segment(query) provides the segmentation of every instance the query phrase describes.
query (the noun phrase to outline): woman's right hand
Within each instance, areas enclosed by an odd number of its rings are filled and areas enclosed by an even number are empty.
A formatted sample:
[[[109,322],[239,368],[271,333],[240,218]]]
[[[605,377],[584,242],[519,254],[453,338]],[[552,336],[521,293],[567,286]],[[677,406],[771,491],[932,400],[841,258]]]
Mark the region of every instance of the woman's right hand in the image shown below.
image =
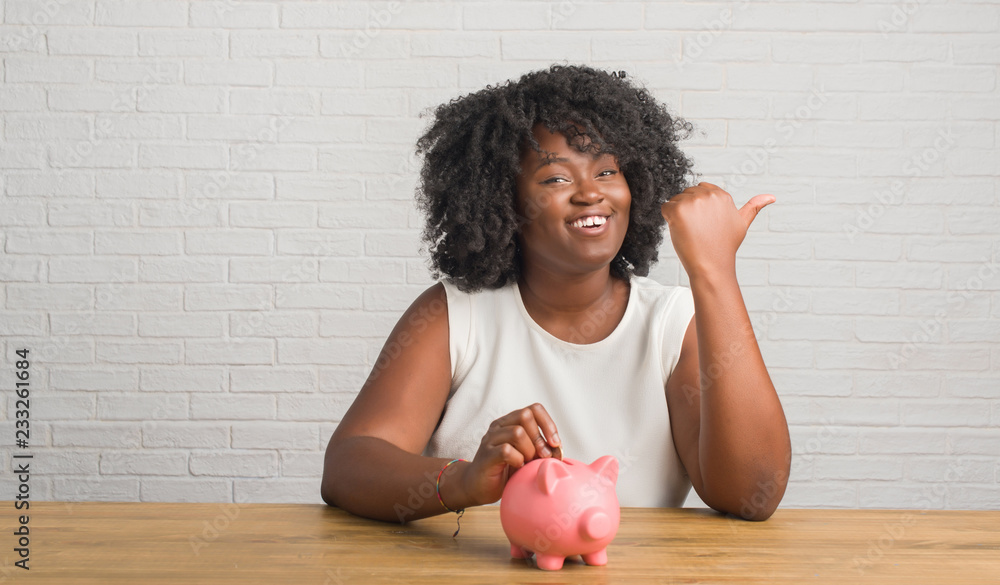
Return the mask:
[[[552,448],[561,447],[555,423],[541,404],[535,403],[530,406],[513,411],[493,421],[483,438],[473,461],[466,467],[463,482],[467,495],[478,505],[490,504],[500,499],[510,473],[533,459],[553,456]]]

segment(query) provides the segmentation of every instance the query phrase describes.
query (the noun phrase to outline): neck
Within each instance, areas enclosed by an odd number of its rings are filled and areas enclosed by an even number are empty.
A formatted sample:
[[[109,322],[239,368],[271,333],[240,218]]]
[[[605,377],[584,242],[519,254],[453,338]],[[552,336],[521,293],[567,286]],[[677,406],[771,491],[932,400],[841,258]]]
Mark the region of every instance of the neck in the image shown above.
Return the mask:
[[[564,315],[569,316],[581,313],[612,298],[616,287],[624,285],[623,281],[612,276],[608,266],[593,272],[570,275],[562,273],[554,273],[537,266],[523,266],[518,282],[522,298],[526,306],[551,315]]]

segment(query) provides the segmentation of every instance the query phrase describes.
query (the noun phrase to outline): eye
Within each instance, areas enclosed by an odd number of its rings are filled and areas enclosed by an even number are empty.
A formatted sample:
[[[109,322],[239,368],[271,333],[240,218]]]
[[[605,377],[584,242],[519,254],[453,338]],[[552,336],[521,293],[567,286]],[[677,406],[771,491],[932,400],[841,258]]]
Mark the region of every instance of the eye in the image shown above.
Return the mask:
[[[546,184],[551,183],[557,180],[561,180],[565,181],[564,177],[554,177],[549,179],[542,182],[542,184]],[[617,174],[618,171],[610,169],[603,171],[598,176],[605,176],[605,173]]]

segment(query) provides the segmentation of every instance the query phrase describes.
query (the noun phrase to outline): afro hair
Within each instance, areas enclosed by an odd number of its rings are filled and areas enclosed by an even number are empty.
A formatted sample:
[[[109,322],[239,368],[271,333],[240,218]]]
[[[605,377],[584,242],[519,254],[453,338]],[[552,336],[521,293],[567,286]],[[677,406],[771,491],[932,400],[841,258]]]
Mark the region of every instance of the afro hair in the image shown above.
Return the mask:
[[[518,280],[522,260],[516,234],[528,219],[515,211],[516,183],[520,170],[520,160],[527,147],[543,153],[531,130],[540,123],[553,132],[561,132],[572,146],[583,153],[595,149],[614,155],[628,184],[632,197],[627,232],[620,250],[609,266],[612,275],[627,281],[632,273],[644,277],[657,260],[665,223],[659,206],[687,186],[692,163],[679,149],[676,142],[690,136],[692,124],[671,115],[645,88],[635,87],[620,75],[581,65],[555,65],[523,75],[518,81],[494,85],[435,107],[432,124],[418,140],[416,154],[424,156],[416,197],[419,209],[427,215],[422,237],[430,254],[433,278],[445,276],[464,292],[499,288]]]

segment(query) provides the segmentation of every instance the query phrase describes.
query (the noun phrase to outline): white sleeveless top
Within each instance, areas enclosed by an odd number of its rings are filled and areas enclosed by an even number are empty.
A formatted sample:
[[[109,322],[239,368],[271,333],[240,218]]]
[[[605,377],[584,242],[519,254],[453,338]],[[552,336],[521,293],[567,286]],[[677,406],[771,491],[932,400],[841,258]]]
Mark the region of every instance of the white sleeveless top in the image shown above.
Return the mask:
[[[514,410],[541,402],[557,426],[565,456],[588,464],[605,455],[615,455],[620,467],[616,493],[622,507],[681,507],[692,486],[673,444],[664,384],[678,361],[684,335],[695,311],[690,287],[662,285],[646,277],[632,276],[628,303],[622,320],[608,337],[592,344],[579,344],[563,341],[544,330],[526,311],[516,283],[497,289],[468,294],[443,280],[447,295],[452,383],[444,413],[423,454],[435,457],[473,459],[491,422]],[[591,321],[597,323],[605,318],[598,310]],[[580,328],[587,334],[587,322]]]

